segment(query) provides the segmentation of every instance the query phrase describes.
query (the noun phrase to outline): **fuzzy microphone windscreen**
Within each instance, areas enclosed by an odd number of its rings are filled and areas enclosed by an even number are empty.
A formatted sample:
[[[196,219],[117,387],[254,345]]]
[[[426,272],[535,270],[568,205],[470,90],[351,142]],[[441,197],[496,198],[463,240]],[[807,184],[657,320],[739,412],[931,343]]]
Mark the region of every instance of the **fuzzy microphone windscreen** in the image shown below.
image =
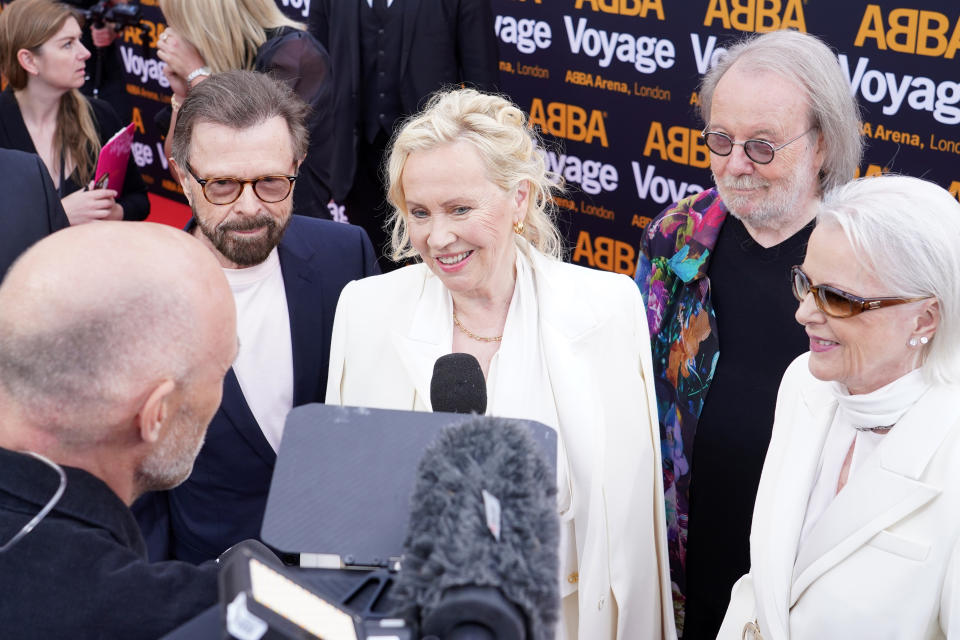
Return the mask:
[[[514,421],[482,417],[445,430],[425,452],[419,465],[402,568],[394,594],[395,600],[419,609],[419,617],[426,620],[452,590],[467,586],[494,587],[525,614],[527,637],[542,640],[553,638],[559,610],[558,548],[559,524],[556,507],[556,476],[526,427]],[[499,504],[491,511],[491,501]]]

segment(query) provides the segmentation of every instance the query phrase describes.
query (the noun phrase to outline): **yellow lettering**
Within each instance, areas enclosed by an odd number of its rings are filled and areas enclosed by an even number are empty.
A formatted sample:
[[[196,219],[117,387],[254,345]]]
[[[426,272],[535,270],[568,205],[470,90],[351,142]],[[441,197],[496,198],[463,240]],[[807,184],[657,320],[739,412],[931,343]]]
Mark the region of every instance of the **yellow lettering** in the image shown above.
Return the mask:
[[[608,141],[605,127],[605,123],[602,112],[598,110],[592,110],[588,127],[586,143],[592,143],[595,137],[599,137],[602,147],[608,147]]]
[[[730,19],[725,0],[710,0],[704,20],[704,26],[710,27],[714,19],[719,18],[724,29],[731,29]]]
[[[709,150],[705,143],[704,139],[700,136],[698,131],[691,129],[690,144],[690,166],[701,168],[705,168],[709,167],[710,161],[710,157]]]
[[[730,14],[731,25],[736,29],[743,31],[753,31],[754,27],[754,4],[755,0],[731,0],[731,4],[733,8]]]
[[[143,31],[138,27],[128,26],[124,28],[123,35],[123,39],[124,43],[131,44],[131,43],[139,46],[143,45],[142,35]]]
[[[542,100],[538,98],[533,98],[531,105],[529,121],[531,126],[539,126],[542,132],[546,130],[546,118],[544,112],[544,108]]]
[[[585,141],[587,137],[586,122],[586,112],[583,108],[572,106],[567,106],[567,118],[566,125],[567,137],[571,140],[580,142]]]
[[[612,238],[602,236],[594,239],[594,266],[607,271],[612,271],[614,268],[614,255],[615,243]]]
[[[585,231],[579,231],[577,242],[572,258],[573,262],[578,263],[584,260],[588,266],[594,267],[595,265],[591,240],[589,233]]]
[[[786,0],[786,7],[783,0],[711,0],[704,18],[704,26],[711,26],[715,19],[719,19],[726,30],[732,28],[742,31],[768,32],[781,29],[792,28],[806,32],[806,27],[802,4],[803,0]]]
[[[802,32],[806,32],[805,19],[801,0],[789,0],[783,16],[776,29],[786,29],[791,28],[796,29]]]
[[[661,0],[644,0],[643,7],[642,17],[646,17],[647,13],[652,9],[655,10],[658,20],[665,20],[665,15]]]
[[[899,8],[891,11],[888,15],[888,21],[889,29],[886,35],[887,46],[894,51],[906,53],[914,53],[916,49],[916,38],[918,11],[914,9]],[[898,36],[903,36],[902,40]]]
[[[949,190],[950,194],[959,200],[960,200],[960,181],[952,181],[950,186],[948,190]]]
[[[960,50],[960,20],[959,18],[956,24],[950,41],[945,52],[944,57],[952,60],[959,48]]]
[[[662,0],[575,0],[574,9],[582,9],[587,4],[592,11],[633,17],[638,16],[646,19],[648,12],[654,11],[660,21],[665,19]]]
[[[615,244],[615,255],[613,269],[615,272],[628,275],[633,276],[636,270],[635,261],[635,251],[633,247],[627,243],[619,240]]]
[[[139,107],[134,107],[132,110],[132,121],[135,125],[135,129],[142,135],[144,135],[145,131],[143,123],[142,113]]]
[[[648,132],[648,135],[643,152],[644,156],[650,156],[652,151],[658,151],[661,159],[667,160],[667,151],[665,138],[662,123],[657,121],[653,121]]]
[[[689,157],[688,150],[689,129],[685,127],[675,126],[669,128],[667,134],[669,142],[667,149],[668,158],[673,162],[681,164],[688,164]]]
[[[777,30],[780,24],[779,12],[781,7],[780,0],[759,0],[756,10],[756,32],[765,32]]]
[[[916,53],[920,55],[933,56],[938,56],[944,53],[947,47],[946,33],[950,25],[947,17],[940,13],[928,11],[920,11],[919,18],[919,27],[916,44]],[[932,47],[927,45],[932,38],[936,42],[936,46]],[[934,22],[938,25],[935,29],[930,24]]]
[[[853,45],[857,47],[862,47],[868,38],[874,40],[877,48],[881,50],[886,50],[885,35],[881,11],[878,5],[872,4],[867,6],[862,19]]]
[[[607,147],[608,141],[603,112],[599,110],[591,110],[588,117],[587,111],[581,107],[558,102],[549,102],[544,109],[543,101],[535,97],[531,103],[530,116],[530,125],[538,125],[544,133],[580,142],[593,143],[594,139],[599,139],[602,146]],[[589,74],[573,75],[575,83],[580,84],[589,80]],[[571,80],[570,71],[566,79]]]

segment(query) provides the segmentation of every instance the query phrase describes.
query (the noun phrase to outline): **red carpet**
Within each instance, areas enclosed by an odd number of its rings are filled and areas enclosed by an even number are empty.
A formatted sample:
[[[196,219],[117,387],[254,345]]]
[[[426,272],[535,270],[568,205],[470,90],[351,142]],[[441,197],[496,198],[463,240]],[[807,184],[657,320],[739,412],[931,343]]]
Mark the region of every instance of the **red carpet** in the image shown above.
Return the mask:
[[[147,221],[171,225],[179,228],[183,228],[191,217],[191,212],[189,207],[185,204],[151,193],[148,194],[151,206],[151,211]]]

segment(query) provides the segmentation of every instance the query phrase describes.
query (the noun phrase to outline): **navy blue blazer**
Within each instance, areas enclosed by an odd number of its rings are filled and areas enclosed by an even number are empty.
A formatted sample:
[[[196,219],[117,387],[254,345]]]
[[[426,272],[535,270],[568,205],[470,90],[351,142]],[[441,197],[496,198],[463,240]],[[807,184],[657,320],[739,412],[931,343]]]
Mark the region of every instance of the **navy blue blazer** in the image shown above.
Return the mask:
[[[146,539],[151,560],[176,559],[197,563],[217,557],[233,544],[249,538],[259,539],[268,491],[276,457],[245,399],[233,369],[225,376],[222,402],[209,427],[206,438],[189,479],[173,490],[146,495],[135,504],[134,511]],[[373,246],[361,227],[294,215],[278,249],[290,320],[294,377],[293,406],[324,401],[333,320],[341,289],[350,281],[378,273]]]
[[[45,166],[38,156],[31,153],[0,148],[0,191],[4,200],[3,213],[0,217],[0,280],[19,255],[37,241],[58,230],[70,225]]]

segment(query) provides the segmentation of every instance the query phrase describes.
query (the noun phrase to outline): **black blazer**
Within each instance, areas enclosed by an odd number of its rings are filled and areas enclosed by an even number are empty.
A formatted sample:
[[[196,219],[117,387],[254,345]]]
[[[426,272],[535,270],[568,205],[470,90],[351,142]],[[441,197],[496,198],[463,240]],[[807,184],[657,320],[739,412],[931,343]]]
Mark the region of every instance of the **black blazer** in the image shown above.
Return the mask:
[[[0,148],[15,149],[35,154],[37,151],[26,127],[18,104],[12,90],[10,87],[0,93]],[[150,208],[146,186],[142,179],[132,154],[128,164],[123,190],[115,200],[123,207],[125,220],[143,220],[148,216]],[[95,124],[102,144],[108,140],[126,123],[122,123],[113,108],[106,102],[93,98],[87,98],[92,107]],[[81,189],[84,185],[77,184],[72,175],[62,182],[60,190],[61,198]]]
[[[216,557],[237,542],[259,536],[276,455],[247,404],[232,368],[225,378],[221,405],[211,422],[203,447],[188,480],[172,491],[150,494],[137,502],[133,508],[147,541],[151,560],[178,559],[196,563]],[[371,242],[360,227],[294,215],[278,248],[290,319],[294,381],[293,406],[324,401],[333,320],[340,292],[348,282],[379,272]]]
[[[3,200],[3,212],[0,216],[0,280],[17,257],[35,242],[60,229],[67,227],[69,223],[48,173],[41,159],[35,154],[0,148],[0,196]]]
[[[219,566],[213,563],[198,568],[184,563],[148,563],[144,543],[130,510],[104,482],[83,470],[63,465],[67,480],[64,494],[50,513],[9,551],[0,555],[3,594],[0,598],[0,629],[4,638],[44,638],[154,640],[217,602],[217,578]],[[0,544],[6,543],[49,501],[58,487],[57,473],[38,460],[0,447]]]
[[[497,84],[499,55],[490,0],[395,0],[403,12],[403,38],[400,54],[400,79],[401,103],[406,114],[416,113],[427,96],[441,87],[462,83],[486,90],[493,90]],[[333,198],[342,200],[352,186],[356,165],[356,143],[360,136],[358,121],[361,109],[358,101],[362,93],[362,68],[360,58],[360,3],[366,0],[315,0],[310,15],[310,30],[327,49],[332,61],[336,100],[333,133],[335,162],[332,183]]]

